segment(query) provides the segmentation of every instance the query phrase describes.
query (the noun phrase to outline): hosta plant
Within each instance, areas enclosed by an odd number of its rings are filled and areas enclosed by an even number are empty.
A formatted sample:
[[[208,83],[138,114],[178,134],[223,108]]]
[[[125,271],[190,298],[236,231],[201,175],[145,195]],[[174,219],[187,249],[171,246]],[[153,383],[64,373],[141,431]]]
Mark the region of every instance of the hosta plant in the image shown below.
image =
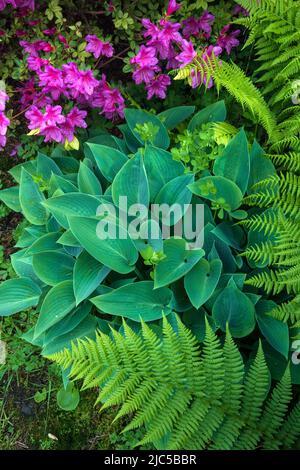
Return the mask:
[[[109,334],[110,326],[122,330],[122,318],[126,318],[132,328],[139,331],[143,320],[158,332],[163,318],[176,312],[201,343],[204,339],[206,318],[214,330],[223,336],[227,325],[230,332],[248,351],[256,348],[257,336],[251,335],[256,328],[262,335],[272,361],[278,354],[285,365],[288,358],[290,346],[288,325],[267,315],[275,304],[254,287],[244,283],[248,275],[261,269],[259,263],[249,262],[242,256],[248,244],[246,229],[238,223],[248,215],[242,201],[254,184],[274,173],[274,166],[263,155],[263,151],[255,141],[251,146],[243,129],[238,131],[215,159],[207,152],[207,164],[195,174],[179,160],[172,159],[174,148],[181,149],[176,138],[178,125],[188,120],[187,129],[190,133],[203,132],[203,125],[226,120],[225,102],[220,101],[194,114],[194,107],[172,108],[156,116],[140,109],[125,109],[126,124],[119,126],[123,138],[104,133],[81,143],[84,155],[81,161],[57,149],[51,157],[41,154],[34,160],[16,166],[10,171],[19,185],[0,192],[0,198],[12,209],[22,213],[28,222],[11,258],[17,277],[0,284],[0,315],[10,315],[28,308],[36,308],[36,325],[24,335],[24,339],[41,346],[43,355],[50,355],[70,346],[71,341],[83,337],[93,338],[97,329]],[[188,216],[197,229],[187,234],[183,223]],[[154,205],[165,208],[165,212],[156,214],[152,210]],[[292,370],[292,380],[297,383],[299,376]],[[125,197],[127,206],[122,205]]]

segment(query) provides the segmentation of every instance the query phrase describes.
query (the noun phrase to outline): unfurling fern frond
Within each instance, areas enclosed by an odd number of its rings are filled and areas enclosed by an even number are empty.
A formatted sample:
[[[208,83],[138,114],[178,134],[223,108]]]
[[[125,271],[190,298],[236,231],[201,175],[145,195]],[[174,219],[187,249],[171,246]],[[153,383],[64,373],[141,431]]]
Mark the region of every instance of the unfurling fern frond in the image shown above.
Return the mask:
[[[147,431],[139,444],[152,443],[159,449],[254,449],[260,446],[267,449],[278,449],[288,444],[291,448],[300,433],[300,407],[297,403],[290,413],[287,408],[291,400],[291,381],[289,369],[269,396],[269,371],[260,345],[255,359],[245,373],[242,358],[228,330],[223,348],[207,322],[205,342],[202,351],[196,339],[176,316],[176,326],[171,326],[167,319],[163,319],[163,336],[158,336],[147,324],[142,323],[141,333],[137,334],[124,322],[124,333],[113,331],[109,336],[101,332],[97,332],[96,341],[80,340],[69,349],[49,357],[65,369],[71,367],[70,377],[83,380],[84,388],[99,386],[100,390],[98,400],[103,403],[102,408],[118,405],[119,409],[116,419],[126,415],[131,419],[125,430],[141,427]]]

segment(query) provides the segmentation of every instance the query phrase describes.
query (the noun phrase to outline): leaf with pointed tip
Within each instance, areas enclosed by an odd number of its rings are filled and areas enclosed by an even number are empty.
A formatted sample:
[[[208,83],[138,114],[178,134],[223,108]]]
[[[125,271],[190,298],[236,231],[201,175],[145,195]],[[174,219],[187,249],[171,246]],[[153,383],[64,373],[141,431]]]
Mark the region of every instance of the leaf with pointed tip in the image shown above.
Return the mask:
[[[0,316],[9,316],[13,314],[24,310],[28,308],[33,307],[37,305],[41,294],[41,290],[38,285],[34,283],[31,279],[23,277],[20,278],[11,279],[1,283],[0,288]]]
[[[85,144],[88,146],[93,156],[100,171],[107,181],[112,182],[117,174],[123,166],[128,160],[128,157],[123,153],[118,150],[108,146],[89,143]]]
[[[192,115],[195,111],[195,106],[180,106],[176,107],[170,108],[158,114],[157,116],[162,122],[168,130],[172,130],[173,129],[179,124],[184,121]]]
[[[209,299],[214,292],[218,284],[222,269],[222,262],[216,258],[210,262],[205,259],[201,259],[185,276],[184,281],[184,287],[193,306],[198,309]]]
[[[161,287],[166,286],[181,278],[188,273],[199,260],[204,256],[205,252],[201,249],[193,250],[187,249],[187,243],[184,239],[171,238],[164,241],[163,250],[165,257],[157,265],[155,269],[154,281],[155,283],[155,289]]]
[[[149,186],[142,156],[138,152],[133,158],[127,161],[127,162],[121,169],[116,176],[112,184],[112,194],[113,200],[116,206],[119,206],[120,197],[127,196],[127,203],[129,207],[135,204],[141,204],[147,208],[149,204]]]
[[[190,186],[194,180],[194,175],[190,174],[184,174],[173,179],[166,183],[159,192],[155,200],[155,204],[161,205],[165,205],[167,209],[162,217],[162,220],[165,225],[171,226],[176,224],[183,216],[186,211],[188,206],[190,203],[192,198],[192,194],[188,186]],[[174,208],[179,210],[174,211]]]
[[[62,248],[58,243],[58,240],[61,234],[60,232],[55,232],[51,233],[48,233],[44,235],[43,235],[36,240],[34,242],[26,251],[26,255],[31,255],[45,251],[56,251]]]
[[[27,220],[34,225],[44,225],[46,222],[48,217],[48,213],[46,209],[42,204],[45,200],[45,198],[43,194],[40,190],[38,186],[33,180],[31,175],[22,167],[21,174],[19,194],[20,205],[23,213]]]
[[[154,285],[152,281],[141,281],[135,283],[126,285],[105,294],[90,299],[93,304],[102,312],[120,316],[139,322],[142,320],[146,322],[159,319],[171,312],[170,304],[172,299],[172,291],[166,287],[154,290]]]
[[[126,230],[121,226],[116,225],[116,222],[111,222],[115,227],[117,232],[119,232],[119,236],[102,239],[97,235],[99,219],[95,218],[81,217],[73,217],[69,217],[70,228],[73,234],[90,255],[104,265],[119,273],[125,274],[132,271],[138,258],[138,253]]]
[[[110,269],[101,263],[91,256],[84,250],[78,257],[75,263],[74,270],[73,284],[76,301],[77,305],[92,294],[110,272]]]
[[[188,126],[188,131],[193,131],[200,126],[205,123],[212,122],[221,122],[225,121],[226,117],[226,109],[225,104],[223,100],[222,100],[208,106],[194,115],[190,122]]]
[[[241,190],[234,182],[229,179],[222,176],[209,176],[201,178],[194,183],[189,185],[189,189],[192,193],[202,197],[211,201],[219,203],[221,206],[225,204],[228,206],[228,210],[232,210],[236,209],[241,205],[243,196]]]
[[[21,212],[22,210],[19,199],[19,186],[16,186],[1,190],[0,191],[0,201],[1,201],[8,207],[15,212]]]
[[[70,280],[66,280],[51,288],[45,297],[41,307],[39,316],[35,328],[35,338],[39,336],[66,316],[75,306],[75,298],[73,290],[73,282]]]
[[[68,217],[71,216],[96,216],[98,207],[101,203],[101,199],[91,195],[79,193],[67,193],[62,195],[50,198],[45,201],[44,204],[53,215],[57,219],[61,226],[67,229],[69,228]]]
[[[149,184],[150,196],[151,201],[153,202],[157,195],[164,185],[173,179],[179,176],[184,174],[184,167],[182,163],[177,161],[173,160],[171,153],[159,148],[147,145],[145,149],[144,162]]]
[[[41,281],[50,286],[54,286],[65,280],[72,279],[73,273],[73,269],[75,261],[73,257],[63,253],[52,251],[46,251],[33,255],[33,268],[35,273]]]
[[[80,166],[78,174],[78,181],[77,179],[79,189],[82,193],[86,193],[92,195],[101,195],[102,193],[102,188],[100,183],[98,179],[93,172],[88,166],[81,162],[80,161]]]

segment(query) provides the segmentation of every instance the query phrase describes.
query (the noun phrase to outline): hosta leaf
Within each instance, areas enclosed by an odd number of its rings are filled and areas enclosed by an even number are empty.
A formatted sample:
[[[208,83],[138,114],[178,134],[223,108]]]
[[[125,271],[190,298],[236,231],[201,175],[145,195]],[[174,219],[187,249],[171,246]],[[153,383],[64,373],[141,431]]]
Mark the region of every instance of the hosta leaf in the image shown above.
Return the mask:
[[[119,231],[119,236],[114,238],[101,239],[97,234],[99,219],[84,217],[70,217],[69,219],[71,231],[74,235],[89,254],[104,265],[117,272],[125,274],[132,271],[138,258],[138,253],[126,230],[120,226],[116,226],[117,231]]]
[[[87,298],[99,285],[103,281],[110,271],[110,269],[102,264],[90,255],[84,250],[78,257],[75,263],[74,270],[74,274],[73,283],[75,296],[77,305],[83,300]]]
[[[239,187],[243,195],[244,195],[247,190],[250,172],[250,157],[249,155],[247,138],[244,130],[242,128],[237,135],[235,135],[225,148],[221,156],[215,160],[213,171],[216,176],[222,176],[231,180]]]
[[[256,317],[259,328],[261,332],[271,346],[280,353],[287,359],[288,358],[290,342],[289,339],[289,329],[288,324],[280,321],[268,315],[269,312],[273,310],[277,306],[275,302],[266,300],[260,300],[256,305]]]
[[[226,108],[223,100],[212,104],[195,114],[191,120],[188,126],[188,131],[193,131],[200,126],[205,123],[212,122],[221,122],[225,121],[226,117]]]
[[[120,197],[127,196],[127,203],[129,207],[135,204],[141,204],[148,207],[149,203],[149,186],[142,156],[138,152],[133,158],[127,161],[127,162],[121,169],[116,176],[112,184],[112,194],[113,200],[116,206],[119,206]]]
[[[91,195],[79,193],[68,193],[60,196],[50,198],[45,201],[44,204],[53,215],[57,219],[61,226],[67,229],[69,228],[68,217],[71,216],[96,216],[98,207],[101,203],[101,199]]]
[[[20,205],[23,213],[27,220],[31,223],[35,225],[43,225],[47,222],[48,214],[46,208],[41,204],[46,200],[43,194],[40,190],[38,186],[33,180],[31,175],[22,167],[21,174],[19,194]]]
[[[62,172],[58,166],[53,159],[41,153],[38,153],[38,156],[36,161],[37,167],[37,172],[36,170],[37,175],[42,177],[43,179],[48,180],[50,179],[52,174],[61,175],[62,175]]]
[[[109,293],[92,298],[91,301],[100,311],[114,315],[122,316],[137,322],[143,321],[153,321],[161,318],[171,312],[170,304],[172,299],[172,292],[168,288],[154,289],[154,285],[152,281],[142,281],[123,286]]]
[[[82,193],[86,193],[92,195],[100,195],[102,194],[102,190],[101,185],[98,179],[90,168],[84,164],[85,163],[80,162],[80,166],[78,174],[78,181],[77,179],[79,189]]]
[[[78,192],[78,188],[71,182],[67,179],[58,175],[52,174],[49,185],[50,186],[48,196],[50,192],[51,196],[53,193],[59,189],[65,193],[74,192]]]
[[[52,232],[54,233],[50,233],[43,235],[39,238],[27,249],[26,254],[27,255],[31,255],[45,251],[55,251],[63,248],[57,242],[60,236],[60,232]]]
[[[164,204],[170,208],[166,211],[162,220],[165,225],[175,225],[183,216],[187,208],[191,201],[192,196],[191,192],[188,187],[192,183],[194,179],[194,175],[190,174],[184,174],[173,179],[164,185],[160,191],[155,199],[155,204],[161,205]],[[177,205],[178,211],[173,212],[174,207],[172,208],[173,205]]]
[[[8,207],[15,212],[21,212],[22,210],[19,199],[19,188],[18,186],[14,186],[6,189],[0,190],[0,201],[1,201]]]
[[[0,316],[8,316],[26,309],[37,305],[41,294],[41,291],[38,285],[35,284],[32,280],[28,278],[23,277],[21,278],[11,279],[1,283],[0,288]]]
[[[168,130],[172,130],[173,129],[179,124],[191,116],[195,111],[195,106],[177,106],[179,107],[174,107],[160,113],[157,116],[162,122]]]
[[[171,238],[164,241],[163,250],[165,257],[156,265],[154,278],[155,284],[155,289],[161,287],[168,285],[182,277],[189,272],[198,261],[204,256],[205,252],[201,249],[193,250],[187,249],[187,242],[182,239]]]
[[[209,299],[214,292],[218,284],[222,269],[222,262],[216,258],[210,262],[205,259],[201,259],[185,276],[184,281],[184,287],[193,306],[198,309]]]
[[[29,174],[34,175],[36,174],[36,162],[30,161],[26,161],[28,162],[21,163],[15,166],[11,169],[10,168],[9,172],[13,177],[16,181],[18,183],[20,183],[21,177],[22,168],[24,168]]]
[[[128,157],[123,153],[118,150],[108,146],[95,144],[91,143],[86,143],[92,153],[98,167],[103,175],[107,181],[112,182],[119,171],[128,160]]]
[[[157,132],[151,143],[155,146],[166,149],[170,146],[170,141],[166,127],[162,123],[158,117],[145,111],[138,109],[128,109],[128,108],[124,110],[126,121],[131,131],[135,137],[141,144],[145,144],[140,134],[135,130],[137,124],[141,125],[146,124],[151,124]]]
[[[214,202],[218,204],[220,207],[224,207],[228,211],[236,209],[241,205],[243,196],[241,191],[239,187],[233,182],[225,177],[219,176],[208,176],[200,179],[194,183],[189,185],[189,188],[192,193]]]
[[[41,307],[40,312],[35,329],[35,337],[37,337],[64,318],[75,306],[75,298],[73,290],[73,283],[70,279],[62,282],[51,288],[45,297]]]
[[[144,163],[148,179],[150,192],[150,198],[153,203],[157,195],[164,185],[173,179],[184,174],[184,168],[183,164],[172,159],[172,154],[162,149],[147,145],[145,151],[144,159]]]
[[[212,311],[212,315],[217,325],[225,332],[227,323],[231,334],[234,337],[240,338],[249,335],[254,330],[256,322],[255,319],[255,309],[253,304],[249,298],[236,287],[234,281],[230,281],[228,285],[219,295],[214,303]]]
[[[38,278],[48,285],[53,286],[65,280],[72,279],[74,263],[75,261],[73,257],[63,253],[52,251],[46,251],[33,255],[33,267],[34,271]]]
[[[250,195],[252,191],[251,189],[253,185],[264,179],[274,176],[277,173],[273,164],[269,159],[264,156],[264,151],[257,142],[255,139],[251,149],[250,156],[250,173],[248,185],[248,192]]]

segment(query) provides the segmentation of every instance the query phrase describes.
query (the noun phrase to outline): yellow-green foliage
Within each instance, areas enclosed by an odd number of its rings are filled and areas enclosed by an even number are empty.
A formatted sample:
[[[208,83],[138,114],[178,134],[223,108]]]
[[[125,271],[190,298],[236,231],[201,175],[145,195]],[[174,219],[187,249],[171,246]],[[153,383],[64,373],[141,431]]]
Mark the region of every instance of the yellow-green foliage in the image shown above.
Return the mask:
[[[83,380],[83,388],[100,387],[98,402],[102,403],[102,409],[117,405],[119,407],[115,420],[127,415],[130,421],[124,431],[141,427],[147,429],[140,443],[153,443],[159,449],[254,449],[259,446],[266,449],[291,448],[300,432],[300,403],[296,404],[293,410],[289,413],[289,404],[293,395],[289,368],[271,393],[269,393],[269,373],[261,346],[247,371],[240,354],[228,331],[223,347],[207,323],[206,336],[202,350],[190,331],[177,319],[173,327],[165,318],[163,322],[163,336],[158,336],[146,323],[142,323],[142,334],[137,334],[124,322],[124,333],[113,330],[109,336],[98,331],[96,340],[80,340],[69,349],[49,357],[64,368],[71,368],[70,377]]]

